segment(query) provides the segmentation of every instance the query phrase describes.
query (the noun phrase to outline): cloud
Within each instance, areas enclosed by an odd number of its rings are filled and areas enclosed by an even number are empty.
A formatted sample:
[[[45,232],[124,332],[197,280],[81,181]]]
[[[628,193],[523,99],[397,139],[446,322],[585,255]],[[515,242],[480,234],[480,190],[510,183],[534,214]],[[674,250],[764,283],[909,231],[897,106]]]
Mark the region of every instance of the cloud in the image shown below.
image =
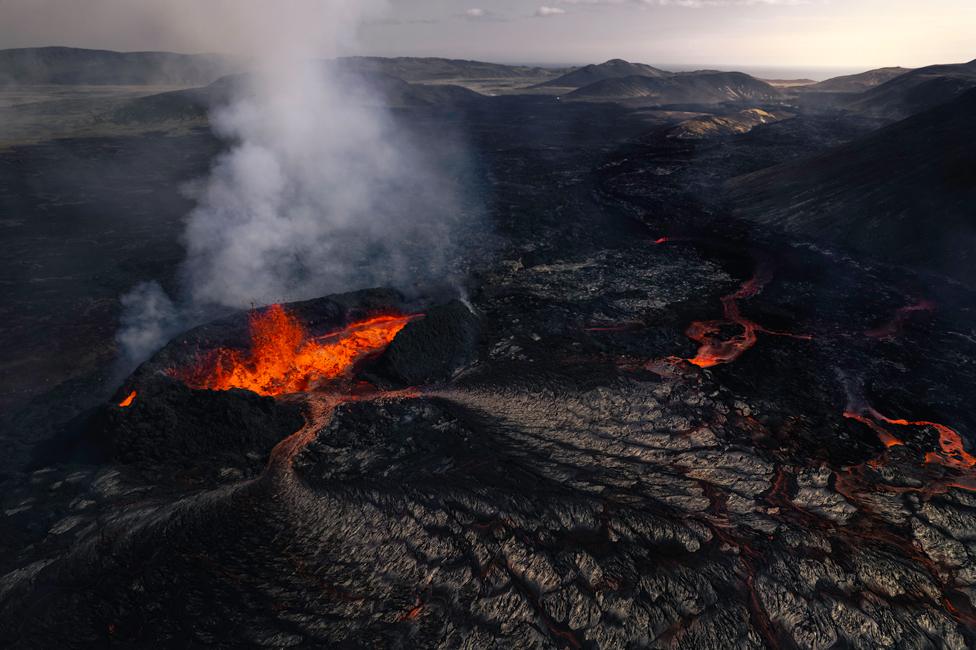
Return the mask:
[[[481,8],[471,8],[464,11],[460,16],[462,18],[469,21],[492,22],[505,22],[507,19],[503,16],[492,11]]]
[[[550,17],[562,15],[566,13],[566,10],[558,7],[544,6],[539,6],[534,15],[537,17]]]

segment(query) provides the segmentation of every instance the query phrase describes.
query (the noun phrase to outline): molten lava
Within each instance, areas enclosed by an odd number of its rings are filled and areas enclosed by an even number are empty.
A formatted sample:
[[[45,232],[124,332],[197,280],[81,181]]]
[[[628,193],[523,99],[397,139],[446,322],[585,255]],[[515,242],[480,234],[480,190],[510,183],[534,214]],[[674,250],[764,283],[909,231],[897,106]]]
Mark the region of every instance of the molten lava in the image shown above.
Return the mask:
[[[751,298],[760,293],[771,276],[761,268],[754,276],[742,284],[737,291],[722,298],[724,320],[694,321],[686,331],[686,336],[700,344],[697,355],[687,361],[701,368],[707,368],[734,361],[756,344],[760,332],[771,335],[788,337],[807,341],[812,340],[812,336],[794,334],[767,329],[742,315],[738,304],[739,300]],[[723,326],[732,325],[742,328],[742,333],[725,339],[720,338]]]
[[[938,431],[940,451],[926,452],[925,463],[936,463],[959,469],[968,469],[976,466],[976,457],[966,452],[960,434],[946,425],[928,421],[910,421],[903,419],[891,419],[877,414],[885,423],[901,426],[930,427]]]
[[[383,315],[352,323],[337,331],[318,337],[310,337],[300,322],[280,305],[273,305],[262,312],[253,314],[250,321],[251,351],[222,348],[210,354],[193,368],[172,373],[192,387],[211,390],[246,389],[264,395],[279,395],[313,390],[325,382],[346,377],[358,362],[383,350],[406,325],[418,316]]]
[[[925,463],[937,464],[958,469],[970,469],[976,467],[976,458],[965,450],[961,435],[953,429],[945,425],[929,421],[911,421],[904,419],[894,419],[886,417],[872,408],[868,407],[861,412],[849,411],[844,413],[844,417],[855,420],[866,425],[876,432],[881,442],[888,448],[905,444],[879,424],[879,421],[887,424],[908,427],[928,427],[936,430],[939,435],[939,451],[930,451],[925,454]]]
[[[133,390],[130,394],[119,403],[118,406],[124,408],[128,407],[132,404],[135,399],[137,395],[137,391]]]
[[[851,411],[846,411],[842,414],[845,418],[857,421],[872,429],[877,434],[879,439],[885,447],[889,449],[896,446],[904,446],[904,442],[891,434],[872,419],[865,415]]]
[[[725,320],[705,321],[697,321],[691,324],[686,332],[687,336],[701,345],[697,353],[689,362],[701,368],[707,368],[733,361],[746,351],[755,345],[760,328],[756,323],[742,316],[738,303],[739,300],[753,297],[761,291],[768,278],[758,272],[754,277],[743,283],[737,291],[721,298]],[[742,333],[727,339],[722,339],[718,337],[722,327],[728,323],[735,324],[742,328]]]

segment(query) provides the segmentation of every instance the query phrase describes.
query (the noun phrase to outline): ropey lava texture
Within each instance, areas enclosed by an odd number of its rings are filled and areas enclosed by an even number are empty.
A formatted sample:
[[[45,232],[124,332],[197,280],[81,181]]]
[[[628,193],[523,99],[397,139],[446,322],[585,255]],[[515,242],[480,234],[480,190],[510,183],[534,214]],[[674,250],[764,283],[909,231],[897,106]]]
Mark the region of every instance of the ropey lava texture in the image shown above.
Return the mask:
[[[39,560],[7,583],[6,636],[18,638],[11,614],[34,620],[32,637],[48,642],[68,632],[85,642],[261,644],[456,645],[719,647],[800,646],[929,647],[934,637],[951,647],[967,647],[974,563],[968,547],[976,496],[967,485],[969,469],[924,462],[939,444],[926,424],[901,432],[906,444],[888,449],[839,411],[822,424],[833,438],[819,451],[798,416],[745,400],[693,362],[695,346],[678,324],[653,326],[656,297],[641,297],[612,271],[625,262],[645,281],[672,282],[668,301],[691,298],[702,281],[735,289],[730,278],[689,251],[640,243],[629,250],[562,266],[498,271],[496,294],[480,296],[476,318],[465,307],[431,308],[402,330],[421,334],[394,357],[366,360],[339,383],[287,396],[246,398],[247,392],[192,390],[159,369],[193,361],[201,341],[246,340],[245,323],[206,326],[171,345],[129,380],[138,397],[125,407],[112,403],[100,437],[116,436],[114,461],[74,497],[97,502],[97,517],[81,516],[72,526],[89,531],[51,560]],[[216,457],[184,437],[203,412],[189,407],[175,410],[172,438],[149,437],[133,421],[162,422],[154,401],[204,400],[228,422],[281,417],[298,408],[305,420],[275,442],[223,435]],[[369,293],[284,308],[316,331],[333,331],[379,308],[404,310],[393,295]],[[555,315],[570,307],[596,316],[607,311],[639,324],[621,331],[595,331]],[[775,354],[817,354],[814,340],[758,334],[755,351],[770,346]],[[447,359],[427,384],[409,385],[383,369],[429,363],[431,358]]]

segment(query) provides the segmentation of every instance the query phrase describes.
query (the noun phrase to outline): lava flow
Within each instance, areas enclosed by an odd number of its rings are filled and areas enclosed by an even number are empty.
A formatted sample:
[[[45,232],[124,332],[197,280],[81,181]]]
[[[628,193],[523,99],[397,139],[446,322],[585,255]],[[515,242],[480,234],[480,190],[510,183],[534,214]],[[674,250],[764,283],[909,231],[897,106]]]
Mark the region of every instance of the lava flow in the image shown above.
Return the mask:
[[[969,469],[976,466],[976,458],[965,450],[961,435],[953,429],[943,424],[923,420],[915,421],[888,418],[872,408],[868,407],[859,411],[849,410],[844,413],[844,417],[858,421],[875,431],[886,448],[902,445],[906,444],[886,430],[879,422],[904,427],[929,427],[936,430],[939,435],[939,451],[930,451],[925,454],[925,463],[937,464],[958,469]]]
[[[742,284],[736,292],[721,298],[724,320],[694,321],[686,331],[686,335],[701,345],[695,357],[687,360],[692,364],[701,368],[707,368],[734,361],[756,344],[759,332],[772,335],[785,336],[801,340],[812,340],[812,336],[786,333],[767,329],[742,315],[738,302],[739,300],[751,298],[760,293],[770,278],[769,273],[760,268],[754,276]],[[732,323],[742,328],[742,333],[727,339],[718,338],[722,327]]]
[[[697,321],[691,324],[686,332],[687,336],[701,345],[697,353],[689,362],[701,368],[706,368],[733,361],[756,344],[759,326],[742,315],[737,301],[758,295],[769,278],[765,274],[758,273],[741,285],[737,291],[721,298],[725,320]],[[742,328],[742,333],[725,340],[716,337],[726,323],[734,323]]]
[[[960,434],[953,429],[945,425],[928,421],[910,421],[903,419],[893,419],[877,414],[885,423],[901,426],[930,427],[938,431],[940,451],[927,452],[925,456],[925,463],[935,463],[959,469],[968,469],[976,466],[976,457],[966,452]]]
[[[175,376],[194,388],[217,390],[240,388],[272,396],[313,390],[328,381],[346,377],[358,362],[383,350],[408,323],[418,317],[414,315],[382,315],[352,323],[334,332],[318,337],[311,337],[296,317],[290,314],[280,305],[273,305],[262,312],[253,314],[250,321],[251,347],[249,352],[226,348],[217,349],[192,368],[172,372]]]

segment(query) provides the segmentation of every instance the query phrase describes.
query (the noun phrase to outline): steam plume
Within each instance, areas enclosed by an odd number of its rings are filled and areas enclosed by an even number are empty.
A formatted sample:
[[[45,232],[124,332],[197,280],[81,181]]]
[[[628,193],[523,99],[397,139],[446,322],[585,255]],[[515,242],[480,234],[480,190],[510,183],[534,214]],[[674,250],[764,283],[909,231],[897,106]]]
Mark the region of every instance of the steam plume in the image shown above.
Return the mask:
[[[189,219],[185,235],[187,255],[181,274],[183,289],[179,309],[185,320],[198,318],[213,309],[309,298],[333,292],[380,285],[403,286],[442,276],[464,216],[454,182],[397,127],[381,99],[362,79],[316,57],[324,53],[334,54],[373,2],[294,0],[286,3],[258,2],[234,3],[252,14],[236,15],[236,22],[257,45],[250,54],[256,65],[235,82],[234,101],[211,114],[211,125],[232,147],[218,159]],[[154,323],[152,318],[127,313],[122,322],[143,331],[122,330],[119,339],[132,361],[143,359],[151,334],[172,334],[172,327]],[[128,312],[158,312],[159,295],[138,288],[124,301]],[[306,20],[320,21],[310,28]]]

